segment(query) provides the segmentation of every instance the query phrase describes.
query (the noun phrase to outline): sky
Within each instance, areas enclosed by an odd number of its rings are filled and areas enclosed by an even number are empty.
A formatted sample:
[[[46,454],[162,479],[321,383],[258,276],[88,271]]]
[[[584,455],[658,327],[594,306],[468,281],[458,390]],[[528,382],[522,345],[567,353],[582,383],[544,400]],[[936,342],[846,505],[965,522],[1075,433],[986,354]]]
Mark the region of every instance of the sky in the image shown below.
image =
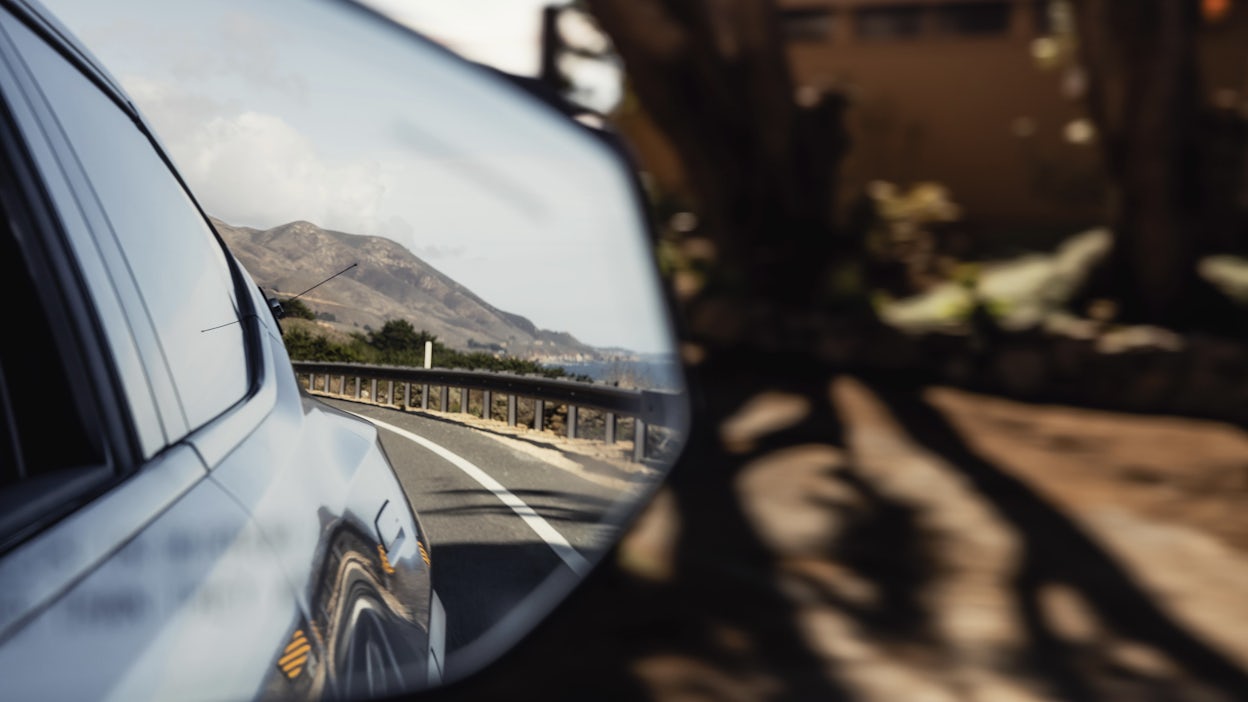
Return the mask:
[[[326,228],[393,239],[499,308],[528,317],[540,327],[569,332],[587,343],[649,352],[670,351],[670,340],[639,214],[627,200],[628,180],[600,146],[574,129],[558,123],[510,89],[430,47],[322,0],[225,1],[183,4],[164,0],[44,0],[45,5],[71,29],[121,82],[147,117],[205,210],[232,224],[265,228],[303,219]],[[371,0],[372,5],[470,59],[529,76],[537,71],[541,0]]]
[[[540,14],[545,5],[553,3],[549,0],[364,0],[366,4],[378,10],[400,23],[417,30],[463,56],[518,74],[535,75],[539,67]]]

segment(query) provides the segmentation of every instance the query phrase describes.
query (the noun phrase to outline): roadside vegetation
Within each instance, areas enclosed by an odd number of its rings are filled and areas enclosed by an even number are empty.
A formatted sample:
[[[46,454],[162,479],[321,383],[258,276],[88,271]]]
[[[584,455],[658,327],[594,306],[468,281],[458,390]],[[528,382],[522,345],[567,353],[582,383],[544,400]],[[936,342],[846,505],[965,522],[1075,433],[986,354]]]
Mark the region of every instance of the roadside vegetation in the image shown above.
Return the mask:
[[[364,333],[354,332],[343,338],[333,336],[299,320],[315,318],[296,313],[292,315],[288,307],[288,316],[284,323],[283,339],[292,360],[378,364],[415,367],[423,367],[425,342],[433,343],[432,362],[434,368],[477,370],[589,381],[586,375],[573,376],[561,368],[545,366],[535,361],[483,352],[464,352],[449,348],[426,330],[418,330],[407,320],[387,320],[379,330],[369,330]]]

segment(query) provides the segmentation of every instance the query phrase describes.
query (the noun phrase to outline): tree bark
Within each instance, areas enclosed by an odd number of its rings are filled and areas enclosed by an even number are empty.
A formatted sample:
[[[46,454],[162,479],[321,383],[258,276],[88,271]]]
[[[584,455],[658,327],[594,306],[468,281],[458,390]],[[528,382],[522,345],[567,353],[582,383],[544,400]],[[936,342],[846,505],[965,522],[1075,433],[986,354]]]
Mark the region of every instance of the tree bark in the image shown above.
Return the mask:
[[[1202,214],[1203,174],[1199,136],[1201,109],[1195,39],[1199,24],[1199,4],[1190,0],[1080,0],[1075,3],[1078,40],[1088,80],[1087,106],[1097,130],[1112,191],[1112,222],[1116,239],[1107,270],[1108,293],[1119,300],[1122,319],[1183,327],[1203,286],[1196,272],[1203,227],[1207,224]]]
[[[715,244],[717,274],[746,294],[793,306],[810,305],[834,248],[836,172],[846,144],[841,119],[843,99],[838,95],[809,88],[796,89],[772,3],[768,0],[589,0],[588,5],[624,59],[631,84],[641,103],[675,148],[685,169],[702,224],[700,233]]]

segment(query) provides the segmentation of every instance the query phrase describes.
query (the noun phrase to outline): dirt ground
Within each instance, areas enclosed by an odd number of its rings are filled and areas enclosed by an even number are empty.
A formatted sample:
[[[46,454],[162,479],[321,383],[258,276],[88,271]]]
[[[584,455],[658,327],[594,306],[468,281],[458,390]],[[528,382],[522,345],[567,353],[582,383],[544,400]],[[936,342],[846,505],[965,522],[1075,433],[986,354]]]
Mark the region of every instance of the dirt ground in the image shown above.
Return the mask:
[[[1035,406],[947,389],[932,390],[928,398],[947,415],[969,442],[1058,503],[1079,513],[1108,508],[1121,509],[1151,522],[1185,527],[1214,538],[1248,556],[1248,434],[1233,425],[1184,418],[1129,415],[1057,406]]]

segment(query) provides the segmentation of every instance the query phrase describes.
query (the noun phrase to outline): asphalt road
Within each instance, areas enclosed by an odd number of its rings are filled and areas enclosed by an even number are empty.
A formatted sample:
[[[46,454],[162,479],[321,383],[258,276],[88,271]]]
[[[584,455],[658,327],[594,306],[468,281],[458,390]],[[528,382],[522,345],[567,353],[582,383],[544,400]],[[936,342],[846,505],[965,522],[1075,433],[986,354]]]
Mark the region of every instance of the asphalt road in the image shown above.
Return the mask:
[[[625,495],[504,444],[484,432],[446,420],[357,403],[320,398],[326,404],[389,424],[422,437],[470,462],[525,504],[549,526],[544,529],[532,519],[526,521],[510,506],[448,458],[400,434],[381,428],[381,440],[400,481],[430,538],[435,587],[447,612],[447,657],[481,635],[557,569],[568,569],[584,559],[592,563],[611,543],[617,529],[602,522],[608,513]],[[550,545],[561,537],[571,549]]]

